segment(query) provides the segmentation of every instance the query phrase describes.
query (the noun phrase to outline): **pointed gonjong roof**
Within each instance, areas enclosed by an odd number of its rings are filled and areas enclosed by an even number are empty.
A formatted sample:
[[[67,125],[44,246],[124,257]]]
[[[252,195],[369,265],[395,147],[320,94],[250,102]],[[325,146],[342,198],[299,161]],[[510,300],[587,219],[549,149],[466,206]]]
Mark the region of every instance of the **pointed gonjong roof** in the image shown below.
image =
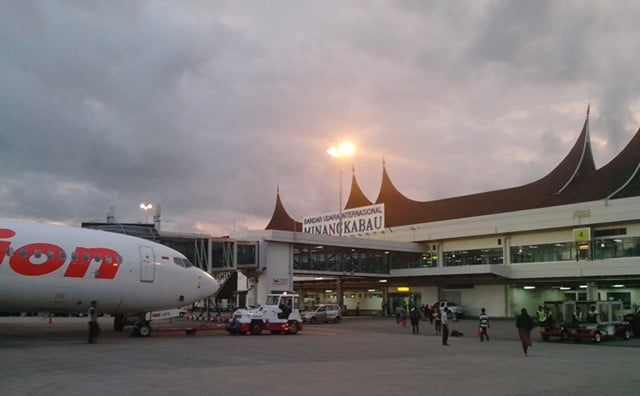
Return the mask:
[[[360,207],[372,205],[371,201],[367,199],[358,184],[355,175],[355,169],[356,168],[352,167],[352,179],[350,193],[345,206],[345,209],[348,209]]]
[[[376,204],[385,204],[385,226],[390,227],[447,220],[584,202],[605,199],[616,199],[636,196],[640,196],[640,130],[637,131],[633,139],[611,162],[599,169],[595,168],[591,147],[589,132],[589,108],[582,130],[575,143],[567,155],[549,174],[534,182],[516,187],[462,196],[423,202],[410,199],[399,192],[392,182],[383,160],[382,180]],[[361,191],[354,174],[352,178],[352,186],[346,208],[353,208],[372,204]]]
[[[272,217],[270,221],[265,230],[279,230],[301,232],[302,230],[302,223],[295,220],[290,216],[284,207],[281,201],[279,193],[279,186],[277,189],[276,203]]]

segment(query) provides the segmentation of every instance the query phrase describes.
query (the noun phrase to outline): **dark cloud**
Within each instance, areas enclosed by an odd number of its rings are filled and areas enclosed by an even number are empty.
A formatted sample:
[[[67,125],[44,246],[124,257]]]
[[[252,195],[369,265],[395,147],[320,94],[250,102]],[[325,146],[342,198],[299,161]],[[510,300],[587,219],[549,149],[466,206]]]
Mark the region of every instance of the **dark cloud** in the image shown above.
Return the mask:
[[[163,228],[224,234],[238,227],[263,228],[272,214],[277,187],[288,211],[296,218],[337,210],[339,165],[325,150],[346,137],[358,145],[357,156],[342,162],[345,200],[353,164],[361,188],[372,202],[378,197],[383,159],[396,186],[411,199],[427,200],[525,184],[543,176],[563,158],[579,134],[588,104],[592,103],[592,134],[597,165],[605,164],[628,142],[640,123],[637,66],[638,5],[594,2],[513,1],[427,2],[298,2],[282,1],[267,2],[62,2],[28,1],[4,3],[0,18],[0,162],[0,216],[36,218],[75,223],[104,218],[111,205],[120,221],[140,221],[145,218],[138,203],[149,201],[163,208]]]

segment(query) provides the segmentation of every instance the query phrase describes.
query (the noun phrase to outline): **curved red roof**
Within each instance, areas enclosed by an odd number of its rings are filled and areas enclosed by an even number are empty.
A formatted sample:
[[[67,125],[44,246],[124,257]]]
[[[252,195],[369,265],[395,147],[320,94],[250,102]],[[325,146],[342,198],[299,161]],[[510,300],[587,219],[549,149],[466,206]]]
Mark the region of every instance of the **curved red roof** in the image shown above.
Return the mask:
[[[589,131],[589,110],[582,129],[575,143],[565,158],[550,172],[542,178],[531,183],[516,187],[462,196],[429,201],[416,201],[408,198],[398,191],[392,182],[383,163],[381,186],[375,204],[385,204],[385,226],[390,227],[479,216],[604,199],[616,199],[640,195],[640,130],[637,131],[633,139],[615,158],[602,168],[596,169],[592,155]],[[370,201],[365,198],[353,174],[352,185],[346,208],[370,205]],[[277,206],[280,202],[278,195]]]
[[[302,232],[302,223],[295,220],[290,216],[284,207],[281,201],[278,188],[276,199],[276,203],[272,217],[269,223],[264,230],[278,230],[289,231]]]
[[[345,205],[345,209],[348,209],[360,207],[372,205],[372,203],[364,194],[358,184],[355,175],[355,169],[352,169],[352,179],[350,192],[349,196]]]

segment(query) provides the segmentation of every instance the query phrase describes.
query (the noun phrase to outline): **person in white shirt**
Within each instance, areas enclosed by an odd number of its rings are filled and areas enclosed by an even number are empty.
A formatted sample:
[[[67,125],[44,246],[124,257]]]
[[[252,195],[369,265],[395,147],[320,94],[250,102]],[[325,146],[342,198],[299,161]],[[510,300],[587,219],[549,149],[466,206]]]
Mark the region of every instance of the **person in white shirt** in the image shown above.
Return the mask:
[[[441,313],[442,338],[442,345],[444,346],[448,346],[449,329],[448,326],[449,318],[449,314],[450,312],[448,308],[445,308]]]

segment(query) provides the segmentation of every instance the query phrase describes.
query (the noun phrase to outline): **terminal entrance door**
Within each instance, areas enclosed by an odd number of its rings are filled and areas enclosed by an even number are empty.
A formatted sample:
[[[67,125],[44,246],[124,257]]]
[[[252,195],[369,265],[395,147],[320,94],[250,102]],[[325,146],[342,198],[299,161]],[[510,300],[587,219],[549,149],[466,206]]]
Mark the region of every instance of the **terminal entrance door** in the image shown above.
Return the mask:
[[[393,315],[400,309],[404,309],[406,314],[413,307],[419,308],[422,304],[421,297],[421,293],[389,293],[387,298],[388,298],[386,305],[386,312]]]

